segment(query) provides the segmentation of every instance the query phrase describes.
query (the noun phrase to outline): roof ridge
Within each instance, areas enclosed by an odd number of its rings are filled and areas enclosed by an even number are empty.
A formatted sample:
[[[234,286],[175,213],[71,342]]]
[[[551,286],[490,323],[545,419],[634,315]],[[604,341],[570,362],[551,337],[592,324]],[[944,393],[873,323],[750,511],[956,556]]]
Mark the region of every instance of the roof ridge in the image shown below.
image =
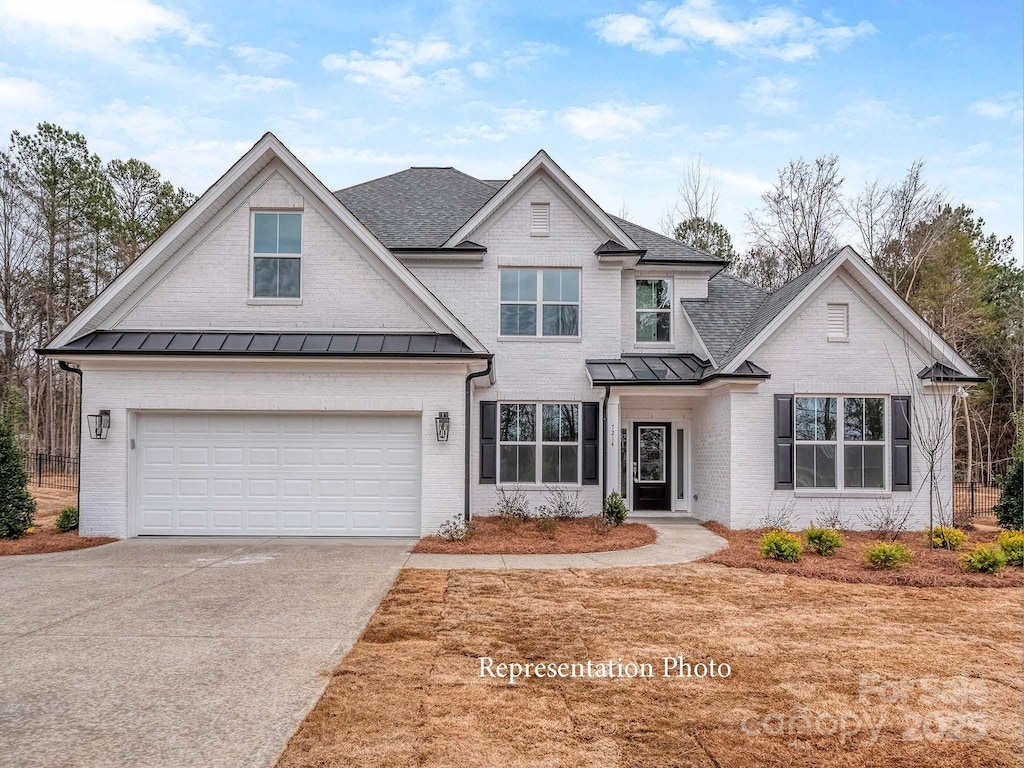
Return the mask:
[[[342,192],[360,187],[381,181],[385,179],[393,177],[406,172],[412,168],[408,168],[390,173],[348,186],[339,188],[332,191],[336,195]]]

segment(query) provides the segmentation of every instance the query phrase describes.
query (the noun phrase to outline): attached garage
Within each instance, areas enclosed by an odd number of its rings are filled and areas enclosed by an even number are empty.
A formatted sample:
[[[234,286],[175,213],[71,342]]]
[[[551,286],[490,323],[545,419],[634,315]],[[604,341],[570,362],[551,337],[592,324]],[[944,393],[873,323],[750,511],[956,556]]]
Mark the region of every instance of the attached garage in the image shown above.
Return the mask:
[[[421,415],[413,414],[290,413],[136,412],[135,509],[138,535],[420,536],[421,527]]]

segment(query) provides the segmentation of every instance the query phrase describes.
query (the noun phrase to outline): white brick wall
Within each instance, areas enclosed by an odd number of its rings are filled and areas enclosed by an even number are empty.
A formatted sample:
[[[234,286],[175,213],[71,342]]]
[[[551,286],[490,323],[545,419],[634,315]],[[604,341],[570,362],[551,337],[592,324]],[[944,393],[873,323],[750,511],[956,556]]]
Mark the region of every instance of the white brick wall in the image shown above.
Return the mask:
[[[125,537],[133,534],[130,438],[132,414],[146,410],[277,411],[325,412],[340,411],[422,413],[422,532],[432,534],[443,520],[462,513],[464,426],[464,381],[467,370],[465,364],[379,364],[375,366],[307,361],[284,364],[251,361],[226,364],[175,361],[147,366],[93,362],[83,365],[83,415],[105,409],[111,410],[111,427],[106,440],[82,440],[80,532],[84,535]],[[434,419],[439,411],[448,411],[453,424],[448,442],[436,441]]]
[[[714,520],[726,526],[730,525],[730,507],[731,481],[734,474],[734,468],[731,460],[732,440],[730,421],[732,417],[730,392],[727,386],[714,390],[711,397],[702,399],[695,409],[691,437],[692,452],[693,492],[697,498],[692,507],[694,516],[705,521]]]
[[[839,502],[845,516],[855,525],[862,510],[887,500],[912,507],[910,529],[926,528],[928,520],[928,487],[925,461],[915,444],[912,457],[912,491],[881,494],[885,499],[856,497],[849,491],[844,497],[804,495],[800,492],[774,491],[773,436],[773,395],[785,393],[816,394],[911,394],[913,407],[920,415],[935,408],[937,396],[949,404],[950,392],[937,395],[925,391],[915,373],[936,359],[921,350],[908,351],[903,339],[882,320],[883,309],[861,291],[852,288],[852,277],[835,276],[776,337],[751,358],[773,375],[753,393],[734,392],[731,396],[732,429],[731,450],[731,526],[737,528],[756,527],[769,502],[775,509],[793,500],[799,526],[807,525],[829,503]],[[827,341],[826,304],[830,302],[849,303],[850,337],[848,344]],[[952,495],[951,452],[947,447],[940,473],[941,495],[948,510]],[[887,450],[886,463],[889,472],[892,457]],[[887,436],[891,425],[887,411]]]
[[[275,160],[259,177],[261,184],[251,196],[234,201],[228,218],[199,241],[192,241],[176,267],[145,295],[136,297],[133,307],[113,325],[122,329],[260,329],[357,330],[374,329],[431,330],[427,324],[382,274],[384,268],[375,264],[375,257],[365,257],[351,234],[344,236],[319,209],[312,195],[303,196],[283,176],[288,172]],[[301,306],[249,304],[251,290],[250,209],[274,207],[302,208],[302,223]]]

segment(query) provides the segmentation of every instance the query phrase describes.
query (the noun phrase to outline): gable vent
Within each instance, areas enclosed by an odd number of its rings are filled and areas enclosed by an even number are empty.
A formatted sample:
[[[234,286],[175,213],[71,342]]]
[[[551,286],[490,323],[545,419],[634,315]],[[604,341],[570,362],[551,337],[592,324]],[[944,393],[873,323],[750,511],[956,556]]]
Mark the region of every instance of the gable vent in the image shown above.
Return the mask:
[[[531,235],[548,235],[550,232],[550,203],[531,203]]]
[[[848,322],[849,318],[848,309],[848,304],[842,303],[831,303],[827,305],[827,331],[829,339],[846,339],[849,335],[849,327]]]

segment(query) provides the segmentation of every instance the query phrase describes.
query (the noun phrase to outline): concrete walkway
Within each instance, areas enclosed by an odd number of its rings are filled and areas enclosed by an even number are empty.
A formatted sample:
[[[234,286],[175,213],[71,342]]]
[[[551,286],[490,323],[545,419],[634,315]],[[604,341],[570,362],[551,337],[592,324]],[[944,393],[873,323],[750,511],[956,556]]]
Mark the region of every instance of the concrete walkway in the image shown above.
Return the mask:
[[[473,569],[490,570],[557,569],[567,568],[580,569],[667,565],[694,561],[725,547],[727,543],[725,539],[709,531],[692,518],[631,518],[629,522],[642,522],[651,526],[658,534],[657,541],[653,544],[629,550],[575,554],[549,555],[481,555],[411,554],[403,565],[407,568],[434,569]]]

